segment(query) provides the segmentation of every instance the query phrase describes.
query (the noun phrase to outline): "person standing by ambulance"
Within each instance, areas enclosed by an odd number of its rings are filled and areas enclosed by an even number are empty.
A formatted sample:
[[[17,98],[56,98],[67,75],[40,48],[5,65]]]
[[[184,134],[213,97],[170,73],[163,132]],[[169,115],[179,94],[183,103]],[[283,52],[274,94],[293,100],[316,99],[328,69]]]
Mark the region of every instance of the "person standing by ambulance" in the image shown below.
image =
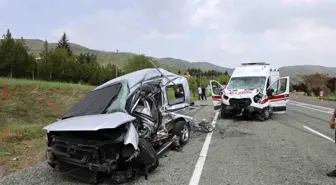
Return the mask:
[[[202,99],[203,97],[206,101],[207,99],[206,94],[206,90],[204,86],[200,89],[202,89]]]
[[[336,107],[334,111],[334,112],[330,121],[330,128],[333,129],[335,128],[335,124],[336,112]],[[334,170],[328,173],[327,172],[327,176],[332,177],[336,177],[336,170]],[[336,130],[335,132],[335,138],[336,136]]]
[[[203,101],[202,90],[202,89],[199,85],[198,90],[199,101],[200,100],[202,99]]]

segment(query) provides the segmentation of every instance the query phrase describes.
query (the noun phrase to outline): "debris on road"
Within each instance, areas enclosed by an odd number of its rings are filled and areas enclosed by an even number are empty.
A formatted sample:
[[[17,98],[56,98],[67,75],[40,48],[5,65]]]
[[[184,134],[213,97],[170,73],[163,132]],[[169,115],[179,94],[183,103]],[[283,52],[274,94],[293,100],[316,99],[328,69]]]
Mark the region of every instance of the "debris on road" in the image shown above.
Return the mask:
[[[193,126],[195,131],[197,131],[207,133],[212,132],[214,129],[212,125],[210,120],[206,118],[204,118],[198,123],[194,123]]]

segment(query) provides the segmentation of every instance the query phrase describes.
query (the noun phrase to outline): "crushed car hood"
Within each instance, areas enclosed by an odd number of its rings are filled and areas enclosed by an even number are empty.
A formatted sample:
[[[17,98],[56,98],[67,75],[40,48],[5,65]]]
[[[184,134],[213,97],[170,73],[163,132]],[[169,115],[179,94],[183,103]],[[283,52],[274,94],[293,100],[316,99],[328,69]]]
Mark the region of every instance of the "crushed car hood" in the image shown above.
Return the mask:
[[[49,132],[50,131],[96,131],[102,129],[110,129],[115,128],[121,125],[131,121],[135,120],[136,118],[125,113],[121,112],[114,112],[116,113],[107,114],[103,114],[91,115],[74,117],[57,121],[43,128]]]
[[[230,98],[251,98],[255,96],[255,95],[259,93],[259,90],[255,89],[253,90],[249,90],[239,89],[234,91],[232,90],[228,90],[226,89],[222,92],[224,92],[224,95],[228,96]]]

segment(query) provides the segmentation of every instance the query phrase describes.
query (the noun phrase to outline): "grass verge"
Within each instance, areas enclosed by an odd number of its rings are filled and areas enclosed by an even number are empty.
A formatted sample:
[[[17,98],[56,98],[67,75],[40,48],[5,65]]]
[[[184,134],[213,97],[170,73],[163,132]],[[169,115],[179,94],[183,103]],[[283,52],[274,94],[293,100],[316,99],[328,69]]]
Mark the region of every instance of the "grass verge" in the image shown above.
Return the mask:
[[[45,150],[46,143],[45,132],[42,128],[46,125],[56,120],[62,114],[87,94],[87,93],[95,87],[92,86],[53,82],[37,81],[18,79],[0,78],[0,177],[12,172],[34,165],[43,159]]]
[[[290,93],[290,95],[295,96],[307,98],[312,99],[319,100],[319,97],[315,96],[307,96],[302,94],[304,93]],[[336,96],[325,96],[324,95],[323,100],[332,101],[336,101]]]

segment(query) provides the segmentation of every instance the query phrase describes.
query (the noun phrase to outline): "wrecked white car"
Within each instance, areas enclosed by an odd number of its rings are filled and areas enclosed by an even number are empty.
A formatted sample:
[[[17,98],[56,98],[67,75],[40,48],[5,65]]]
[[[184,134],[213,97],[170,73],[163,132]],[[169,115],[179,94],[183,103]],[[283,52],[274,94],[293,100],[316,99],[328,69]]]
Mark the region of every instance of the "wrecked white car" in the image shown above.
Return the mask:
[[[190,103],[190,93],[187,79],[162,69],[151,68],[130,73],[107,82],[93,90],[83,99],[62,116],[60,120],[45,127],[47,131],[48,144],[47,149],[47,159],[50,166],[62,172],[69,172],[68,174],[94,183],[98,183],[107,178],[120,178],[120,176],[130,177],[136,174],[146,175],[158,167],[159,161],[158,156],[169,147],[173,147],[179,149],[189,141],[192,118],[187,116]]]

